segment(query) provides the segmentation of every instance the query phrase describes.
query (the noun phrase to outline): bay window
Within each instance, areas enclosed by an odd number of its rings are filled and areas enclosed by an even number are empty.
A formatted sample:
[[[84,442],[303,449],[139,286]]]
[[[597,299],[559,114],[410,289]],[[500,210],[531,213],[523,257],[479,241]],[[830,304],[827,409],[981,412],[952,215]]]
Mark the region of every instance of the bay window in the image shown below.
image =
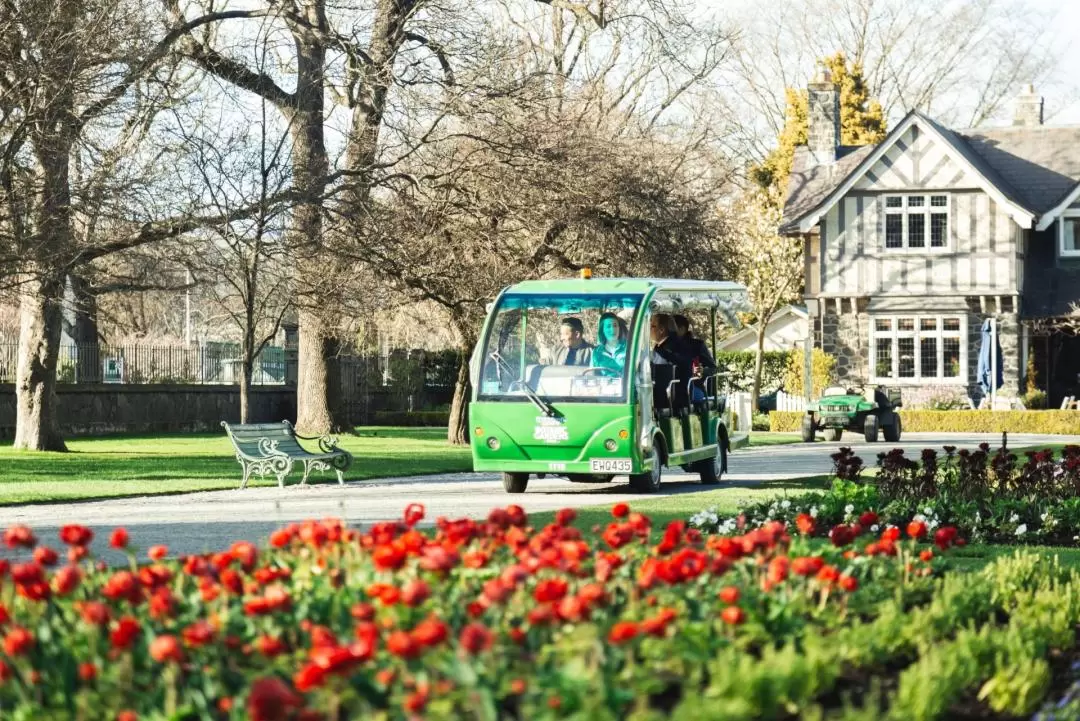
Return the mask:
[[[872,382],[925,381],[952,383],[966,383],[966,361],[967,351],[965,343],[966,323],[962,316],[875,316],[871,318],[870,368]]]

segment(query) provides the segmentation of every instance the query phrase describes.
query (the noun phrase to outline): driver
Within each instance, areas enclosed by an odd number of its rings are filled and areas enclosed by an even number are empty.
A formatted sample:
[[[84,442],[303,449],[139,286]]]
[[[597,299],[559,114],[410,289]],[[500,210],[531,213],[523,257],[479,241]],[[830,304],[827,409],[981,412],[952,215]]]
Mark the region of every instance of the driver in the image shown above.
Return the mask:
[[[592,365],[593,346],[584,337],[584,328],[582,322],[579,318],[571,316],[561,318],[559,331],[562,345],[556,354],[554,361],[556,365],[581,366],[588,367]]]
[[[626,323],[612,312],[605,312],[599,319],[597,338],[598,344],[592,355],[592,362],[595,366],[612,372],[611,375],[621,376],[625,365],[628,333]]]

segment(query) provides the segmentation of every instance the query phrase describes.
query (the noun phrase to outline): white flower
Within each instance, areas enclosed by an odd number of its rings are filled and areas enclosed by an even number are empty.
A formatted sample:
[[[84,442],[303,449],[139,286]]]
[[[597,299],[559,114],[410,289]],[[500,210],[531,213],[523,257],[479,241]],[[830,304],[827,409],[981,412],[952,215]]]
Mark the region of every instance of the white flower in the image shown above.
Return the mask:
[[[1019,515],[1015,513],[1010,517],[1009,522],[1012,523],[1018,523],[1020,519]]]
[[[928,527],[931,531],[932,530],[936,529],[939,524],[939,523],[937,519],[933,519],[929,521],[928,522]]]
[[[780,504],[783,509],[787,509],[790,508],[791,504],[790,500],[785,499]]]
[[[934,509],[931,507],[927,507],[923,510],[926,516],[931,516],[935,515]]]
[[[879,532],[879,524],[875,524],[871,526],[871,530],[874,534]]]
[[[818,510],[816,506],[812,506],[810,510],[810,516],[814,518],[816,518],[818,514]]]
[[[920,514],[916,514],[912,517],[914,521],[922,522],[926,522],[926,517],[924,515]]]
[[[849,504],[845,506],[845,514],[849,514],[853,513],[854,509],[854,508],[853,504]]]
[[[1025,534],[1027,530],[1026,524],[1022,524],[1017,527],[1015,534],[1017,536],[1021,536]]]

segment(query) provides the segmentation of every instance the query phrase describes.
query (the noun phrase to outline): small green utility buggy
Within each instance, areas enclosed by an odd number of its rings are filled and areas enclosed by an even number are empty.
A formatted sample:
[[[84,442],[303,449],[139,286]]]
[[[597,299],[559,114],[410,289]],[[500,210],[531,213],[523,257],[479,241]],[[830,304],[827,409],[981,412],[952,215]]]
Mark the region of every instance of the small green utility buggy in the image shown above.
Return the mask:
[[[879,387],[864,390],[839,387],[827,388],[819,400],[808,404],[802,423],[801,433],[803,442],[813,442],[817,430],[822,429],[826,441],[840,441],[844,430],[864,434],[866,442],[877,442],[880,431],[886,442],[899,442],[901,437],[901,419],[896,409],[901,406],[900,391]]]

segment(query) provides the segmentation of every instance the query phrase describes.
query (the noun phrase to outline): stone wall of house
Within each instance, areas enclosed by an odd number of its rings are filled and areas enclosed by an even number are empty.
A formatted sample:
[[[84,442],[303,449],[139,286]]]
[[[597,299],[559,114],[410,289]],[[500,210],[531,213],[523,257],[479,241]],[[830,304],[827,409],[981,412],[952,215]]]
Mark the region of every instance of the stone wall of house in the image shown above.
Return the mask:
[[[867,382],[868,376],[868,324],[866,314],[846,312],[839,315],[829,308],[820,320],[821,324],[821,346],[824,351],[836,357],[836,382],[841,385],[859,385]]]
[[[844,313],[838,315],[830,304],[822,315],[815,318],[815,328],[822,350],[836,357],[836,380],[838,384],[855,386],[865,384],[869,377],[869,323],[867,314],[863,312],[851,313],[845,303]],[[942,385],[900,385],[904,406],[910,408],[949,405],[967,407],[968,396],[977,406],[984,393],[979,386],[977,373],[982,324],[989,315],[982,312],[975,301],[969,308],[967,320],[968,335],[967,372],[968,383],[964,386]],[[1023,370],[1021,360],[1020,323],[1015,311],[996,315],[998,322],[998,340],[1002,350],[1004,386],[997,392],[1003,396],[1017,396],[1023,388]]]

